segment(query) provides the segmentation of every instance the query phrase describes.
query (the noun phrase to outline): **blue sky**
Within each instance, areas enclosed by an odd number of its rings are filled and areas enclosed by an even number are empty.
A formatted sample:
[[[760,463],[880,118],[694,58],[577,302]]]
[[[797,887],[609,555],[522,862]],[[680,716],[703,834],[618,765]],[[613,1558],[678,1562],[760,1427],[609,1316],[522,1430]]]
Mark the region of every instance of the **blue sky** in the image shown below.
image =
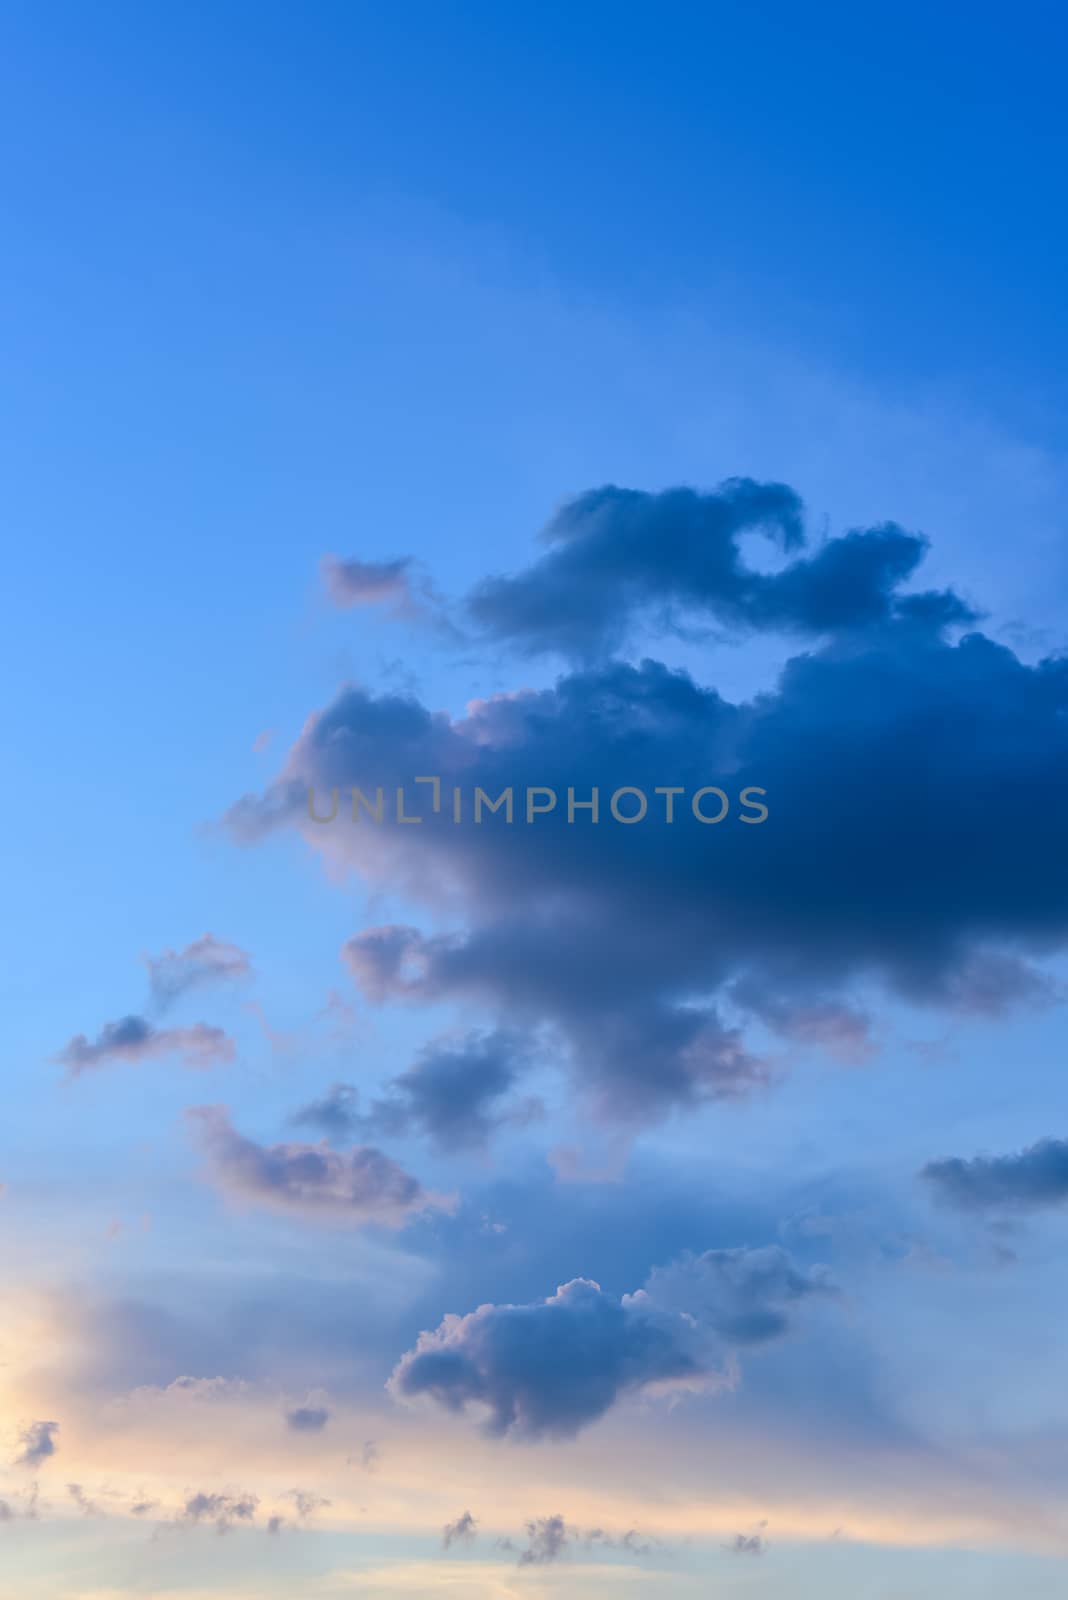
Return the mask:
[[[0,446],[6,539],[5,1056],[11,1088],[1,1174],[8,1307],[0,1332],[0,1598],[321,1595],[883,1595],[1059,1593],[1064,1555],[1059,1258],[1068,1175],[1059,1100],[1068,889],[1062,880],[1065,415],[1062,19],[1056,8],[696,6],[362,6],[3,7]],[[513,832],[308,824],[304,789],[411,782],[424,764],[457,784],[645,782],[771,786],[763,829],[601,825],[578,843],[559,817]],[[910,596],[951,591],[923,621]],[[479,1533],[442,1536],[467,1511]]]

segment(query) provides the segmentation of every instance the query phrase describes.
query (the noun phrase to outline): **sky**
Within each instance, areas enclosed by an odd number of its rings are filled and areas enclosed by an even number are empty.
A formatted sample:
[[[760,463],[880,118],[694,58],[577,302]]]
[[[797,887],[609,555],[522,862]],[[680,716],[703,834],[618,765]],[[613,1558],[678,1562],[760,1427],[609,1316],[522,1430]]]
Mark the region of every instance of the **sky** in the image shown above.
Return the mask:
[[[1068,919],[1068,706],[1062,70],[1067,25],[1059,7],[403,4],[24,5],[0,5],[0,368],[5,676],[3,1055],[9,1088],[0,1158],[0,1600],[334,1600],[455,1595],[467,1600],[893,1600],[1060,1596],[1068,1547],[1064,1246],[1068,1151],[1061,1084]]]

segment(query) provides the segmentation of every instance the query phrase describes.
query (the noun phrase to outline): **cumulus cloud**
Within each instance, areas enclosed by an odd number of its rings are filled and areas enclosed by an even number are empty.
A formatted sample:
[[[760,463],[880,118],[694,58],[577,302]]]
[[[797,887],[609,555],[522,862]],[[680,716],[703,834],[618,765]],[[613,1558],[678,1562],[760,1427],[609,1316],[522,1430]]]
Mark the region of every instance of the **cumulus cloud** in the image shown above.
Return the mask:
[[[188,1067],[203,1068],[233,1060],[235,1055],[235,1043],[222,1029],[200,1022],[184,1027],[158,1028],[141,1016],[131,1015],[106,1024],[92,1042],[83,1034],[75,1035],[53,1060],[66,1067],[72,1076],[116,1063],[136,1063],[177,1053]]]
[[[479,594],[484,624],[532,641],[612,642],[615,619],[692,594],[725,619],[806,627],[814,639],[767,692],[737,704],[662,663],[595,659],[566,671],[553,686],[476,700],[460,718],[430,711],[416,699],[349,688],[308,724],[267,793],[238,802],[228,817],[236,837],[252,841],[279,825],[296,826],[329,861],[434,909],[440,933],[397,927],[361,931],[345,949],[350,971],[371,1001],[475,1003],[491,1021],[553,1033],[598,1115],[629,1121],[762,1087],[772,1072],[745,1037],[748,1017],[837,1054],[865,1054],[867,1020],[854,1001],[858,984],[953,1011],[989,1015],[1042,997],[1038,962],[1068,944],[1068,864],[1058,830],[1068,799],[1068,661],[1054,657],[1031,666],[977,631],[953,643],[943,624],[968,618],[954,599],[900,593],[923,553],[923,541],[894,529],[853,535],[804,554],[797,499],[788,489],[747,485],[711,497],[598,494],[568,514],[542,563]],[[308,793],[392,792],[405,783],[424,817],[415,827],[351,819],[346,803],[328,827],[309,819]],[[656,788],[676,786],[688,797],[706,785],[766,791],[767,821],[747,828],[735,806],[719,826],[702,823],[683,800],[670,823]],[[474,823],[469,800],[476,784],[490,796],[544,784],[559,795],[557,807],[530,826],[494,813]],[[607,799],[624,784],[649,798],[649,816],[633,827],[568,816],[567,797]],[[774,574],[750,572],[737,555],[739,535],[765,525],[794,559]],[[437,774],[444,802],[436,813],[412,780]],[[458,824],[448,800],[455,788],[468,799]],[[563,583],[574,611],[554,604]]]
[[[977,1156],[971,1159],[949,1158],[928,1163],[920,1174],[945,1201],[963,1210],[978,1211],[1001,1209],[1019,1211],[1031,1211],[1062,1206],[1068,1202],[1068,1140],[1046,1138],[1015,1154],[998,1156]]]
[[[710,1251],[653,1271],[644,1289],[619,1298],[588,1279],[573,1279],[543,1301],[522,1305],[484,1305],[466,1316],[448,1315],[436,1330],[424,1333],[396,1367],[388,1385],[395,1398],[406,1400],[424,1396],[446,1409],[460,1414],[473,1406],[490,1436],[570,1437],[599,1418],[622,1396],[659,1387],[708,1387],[724,1379],[724,1363],[734,1349],[764,1343],[789,1331],[792,1310],[806,1297],[831,1291],[824,1271],[802,1272],[779,1246],[751,1249]]]
[[[455,1521],[446,1525],[442,1531],[442,1547],[447,1550],[457,1543],[470,1544],[477,1538],[478,1526],[477,1521],[469,1511],[464,1511]]]
[[[199,1106],[186,1113],[210,1161],[213,1178],[220,1189],[231,1196],[312,1219],[352,1224],[375,1223],[395,1228],[415,1214],[448,1204],[443,1198],[426,1192],[416,1179],[376,1148],[363,1146],[342,1152],[331,1149],[328,1144],[280,1143],[267,1147],[241,1135],[233,1126],[225,1106]]]
[[[60,1427],[56,1421],[38,1420],[30,1423],[20,1430],[18,1447],[13,1464],[32,1468],[42,1465],[56,1454],[57,1446],[55,1437]]]
[[[565,504],[543,532],[548,551],[519,576],[483,580],[467,604],[473,619],[491,634],[533,652],[547,650],[584,657],[622,644],[635,620],[652,621],[667,629],[693,614],[733,627],[819,634],[882,623],[902,615],[934,625],[974,621],[974,613],[953,594],[902,596],[897,592],[922,560],[927,541],[890,524],[833,538],[808,554],[801,500],[785,485],[734,478],[710,494],[683,488],[651,493],[609,486],[585,492]],[[740,539],[753,531],[763,533],[790,559],[778,572],[760,572],[745,564]]]
[[[152,999],[158,1011],[166,1010],[190,990],[219,983],[238,980],[249,976],[252,970],[249,954],[234,944],[216,939],[212,934],[208,933],[180,950],[167,949],[157,957],[145,957]]]

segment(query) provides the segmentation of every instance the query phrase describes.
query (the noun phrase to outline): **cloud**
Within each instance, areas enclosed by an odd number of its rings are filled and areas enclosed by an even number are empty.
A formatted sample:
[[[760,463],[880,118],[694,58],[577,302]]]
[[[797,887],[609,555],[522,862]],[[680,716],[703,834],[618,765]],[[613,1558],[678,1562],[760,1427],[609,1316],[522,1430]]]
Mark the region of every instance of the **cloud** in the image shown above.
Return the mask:
[[[104,1514],[101,1509],[85,1492],[80,1484],[72,1482],[67,1484],[67,1491],[69,1496],[86,1517],[96,1517]]]
[[[410,556],[384,561],[345,560],[329,553],[320,561],[320,572],[326,595],[333,606],[343,609],[388,603],[403,610],[413,607],[413,593],[410,572],[412,562]]]
[[[1047,989],[1035,964],[1068,944],[1068,864],[1057,829],[1068,802],[1068,661],[1055,657],[1032,666],[976,631],[951,644],[916,602],[900,599],[789,661],[773,689],[738,704],[659,662],[604,661],[564,673],[554,685],[474,701],[461,718],[432,712],[415,699],[349,688],[308,724],[267,793],[240,801],[228,815],[235,836],[251,842],[277,826],[296,826],[328,863],[432,909],[439,933],[398,925],[361,930],[344,949],[350,973],[372,1003],[460,1001],[480,1008],[488,1022],[551,1034],[588,1103],[600,1117],[639,1123],[668,1110],[759,1090],[774,1075],[745,1034],[749,1018],[838,1054],[863,1055],[871,1043],[853,991],[860,984],[955,1013],[992,1014],[1040,1000]],[[307,796],[402,787],[424,820],[416,826],[352,818],[346,802],[330,826],[310,821]],[[735,798],[750,785],[766,791],[767,821],[746,827],[735,803],[720,826],[699,822],[684,798],[711,784]],[[552,787],[559,803],[533,823],[470,813],[473,790],[522,795],[531,784]],[[635,786],[650,802],[646,819],[631,827],[607,819],[609,797],[621,786]],[[604,819],[568,813],[568,789],[581,801],[597,788]],[[442,809],[413,780],[429,774],[441,779]],[[668,823],[663,786],[685,793]],[[457,788],[466,806],[456,824],[449,799]]]
[[[330,1412],[326,1408],[303,1406],[286,1413],[286,1423],[291,1430],[299,1432],[319,1432],[324,1429],[330,1417]]]
[[[736,1555],[759,1556],[765,1554],[768,1547],[765,1539],[760,1533],[748,1535],[739,1532],[724,1548],[729,1553]]]
[[[999,1156],[978,1156],[972,1159],[950,1158],[929,1163],[922,1169],[921,1175],[945,1201],[962,1210],[980,1211],[990,1209],[1028,1211],[1059,1207],[1068,1201],[1068,1141],[1046,1138],[1015,1154]]]
[[[152,998],[158,1011],[164,1011],[190,990],[217,983],[238,980],[249,976],[252,970],[249,954],[236,945],[218,939],[208,933],[179,951],[167,949],[158,957],[145,957]]]
[[[449,1550],[455,1544],[460,1543],[467,1544],[473,1543],[477,1537],[478,1527],[477,1521],[469,1511],[465,1511],[455,1521],[446,1525],[442,1531],[442,1545],[445,1550]]]
[[[609,486],[585,492],[563,505],[542,534],[548,552],[518,577],[484,579],[467,601],[472,618],[492,635],[534,652],[547,650],[583,658],[624,644],[633,622],[644,620],[671,630],[686,613],[737,628],[824,634],[882,623],[903,615],[933,627],[976,620],[973,612],[952,594],[899,595],[896,591],[912,575],[927,549],[926,540],[889,524],[829,540],[810,554],[796,554],[807,546],[800,498],[785,485],[733,478],[709,494],[682,487],[655,494]],[[795,556],[776,572],[755,571],[743,561],[740,537],[761,531],[784,553]]]
[[[206,1522],[213,1523],[217,1532],[222,1535],[230,1531],[235,1525],[251,1523],[255,1518],[259,1503],[257,1496],[249,1494],[206,1493],[198,1492],[188,1498],[178,1519],[179,1524],[196,1525]]]
[[[620,1397],[658,1386],[705,1386],[723,1379],[722,1363],[734,1348],[763,1343],[789,1331],[792,1308],[808,1296],[830,1291],[824,1272],[802,1273],[779,1246],[709,1252],[654,1271],[643,1289],[632,1295],[612,1296],[590,1279],[573,1279],[545,1300],[525,1305],[484,1305],[466,1316],[447,1315],[437,1330],[424,1333],[395,1368],[388,1388],[401,1401],[426,1396],[447,1410],[460,1413],[474,1405],[489,1436],[569,1438],[604,1414]]]
[[[177,1053],[188,1067],[203,1068],[233,1060],[236,1052],[234,1042],[222,1029],[200,1022],[184,1027],[158,1028],[141,1016],[131,1015],[118,1021],[105,1024],[95,1040],[91,1041],[83,1034],[75,1035],[53,1059],[66,1067],[72,1076],[118,1062],[135,1063]]]
[[[482,1145],[506,1117],[502,1102],[515,1083],[530,1054],[527,1042],[516,1031],[503,1028],[491,1031],[474,1030],[462,1035],[445,1035],[425,1045],[410,1068],[393,1079],[385,1096],[375,1099],[364,1116],[358,1113],[358,1092],[352,1084],[334,1084],[326,1096],[298,1110],[291,1119],[295,1125],[313,1125],[335,1140],[356,1134],[394,1138],[422,1132],[447,1150]]]
[[[351,1137],[357,1130],[359,1123],[358,1105],[359,1097],[357,1087],[347,1083],[335,1083],[323,1097],[298,1109],[290,1119],[294,1125],[315,1127],[332,1139],[339,1140]]]
[[[59,1429],[58,1422],[47,1420],[41,1420],[30,1423],[21,1429],[19,1435],[19,1447],[14,1458],[14,1465],[33,1467],[40,1466],[55,1455],[57,1448],[55,1436]]]
[[[533,1520],[527,1524],[528,1547],[519,1554],[518,1565],[523,1566],[547,1564],[555,1561],[568,1545],[571,1536],[564,1520],[560,1515],[553,1515],[549,1517]]]
[[[313,1491],[297,1489],[288,1490],[288,1497],[293,1501],[298,1519],[302,1521],[310,1518],[331,1505],[330,1500]]]
[[[411,1176],[375,1147],[358,1147],[339,1153],[326,1144],[282,1143],[265,1147],[237,1133],[224,1106],[199,1106],[187,1113],[211,1164],[214,1179],[219,1188],[230,1196],[316,1220],[355,1224],[374,1223],[396,1228],[412,1215],[449,1204],[441,1197],[430,1194]]]

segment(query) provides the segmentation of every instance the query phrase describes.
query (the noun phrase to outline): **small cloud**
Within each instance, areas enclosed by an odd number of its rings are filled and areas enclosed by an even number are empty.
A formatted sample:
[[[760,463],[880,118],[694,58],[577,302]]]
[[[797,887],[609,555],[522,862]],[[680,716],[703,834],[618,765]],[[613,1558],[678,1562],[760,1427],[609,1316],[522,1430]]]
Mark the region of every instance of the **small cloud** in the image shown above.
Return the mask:
[[[289,1119],[293,1126],[311,1126],[333,1139],[343,1139],[351,1137],[359,1124],[358,1107],[358,1091],[353,1084],[339,1082],[334,1084],[323,1097],[297,1110]]]
[[[555,1515],[529,1522],[526,1529],[528,1541],[527,1548],[519,1554],[518,1566],[549,1564],[557,1560],[572,1540],[573,1534],[561,1516]]]
[[[152,1000],[158,1011],[166,1010],[190,990],[224,982],[231,982],[246,978],[252,973],[251,959],[248,953],[235,944],[217,939],[209,932],[180,950],[167,949],[157,957],[144,957],[144,963],[148,971]]]
[[[724,1550],[730,1554],[737,1555],[759,1556],[765,1554],[768,1547],[767,1543],[761,1534],[748,1535],[739,1533],[728,1543],[723,1546]]]
[[[474,1542],[477,1537],[478,1529],[477,1520],[466,1510],[455,1521],[446,1525],[442,1531],[442,1545],[445,1550],[449,1550],[455,1544],[463,1544],[468,1545]]]
[[[971,1159],[951,1158],[928,1163],[919,1175],[931,1185],[945,1202],[961,1210],[977,1212],[993,1210],[1023,1212],[1058,1208],[1068,1203],[1068,1140],[1046,1138],[1019,1152],[1000,1156],[977,1156]]]
[[[288,1490],[287,1497],[293,1501],[298,1519],[302,1521],[306,1521],[323,1509],[330,1507],[330,1500],[313,1491],[297,1489]]]
[[[339,1152],[325,1144],[287,1143],[264,1146],[237,1133],[224,1106],[202,1106],[189,1109],[187,1116],[211,1162],[212,1173],[219,1188],[230,1196],[317,1220],[356,1224],[374,1223],[395,1228],[412,1216],[432,1208],[450,1209],[451,1201],[424,1190],[418,1181],[375,1147],[359,1146]]]
[[[98,1505],[88,1497],[80,1484],[71,1482],[67,1484],[67,1493],[85,1516],[90,1517],[105,1515]]]
[[[292,1430],[298,1432],[320,1432],[325,1428],[330,1417],[330,1412],[324,1407],[303,1406],[286,1413],[286,1424]]]
[[[253,742],[252,748],[254,753],[261,753],[266,751],[270,745],[275,735],[275,730],[271,729],[263,729],[256,737]]]
[[[363,561],[355,559],[343,559],[329,553],[320,561],[320,574],[327,597],[333,606],[343,609],[388,603],[396,610],[409,610],[414,606],[410,575],[411,557],[404,557],[383,561]]]
[[[31,1467],[39,1466],[55,1455],[57,1447],[55,1437],[60,1425],[55,1421],[39,1420],[28,1424],[19,1433],[19,1448],[14,1460],[15,1465]]]
[[[251,1523],[255,1518],[259,1502],[255,1495],[234,1495],[202,1492],[189,1496],[177,1520],[179,1524],[194,1525],[213,1523],[218,1534],[223,1535],[236,1525]]]
[[[95,1040],[91,1041],[83,1034],[75,1035],[53,1059],[75,1077],[87,1070],[99,1068],[118,1062],[135,1064],[146,1060],[174,1054],[180,1055],[187,1066],[201,1068],[233,1060],[236,1052],[233,1040],[221,1029],[201,1022],[186,1027],[158,1028],[143,1017],[131,1015],[118,1021],[105,1024]]]

